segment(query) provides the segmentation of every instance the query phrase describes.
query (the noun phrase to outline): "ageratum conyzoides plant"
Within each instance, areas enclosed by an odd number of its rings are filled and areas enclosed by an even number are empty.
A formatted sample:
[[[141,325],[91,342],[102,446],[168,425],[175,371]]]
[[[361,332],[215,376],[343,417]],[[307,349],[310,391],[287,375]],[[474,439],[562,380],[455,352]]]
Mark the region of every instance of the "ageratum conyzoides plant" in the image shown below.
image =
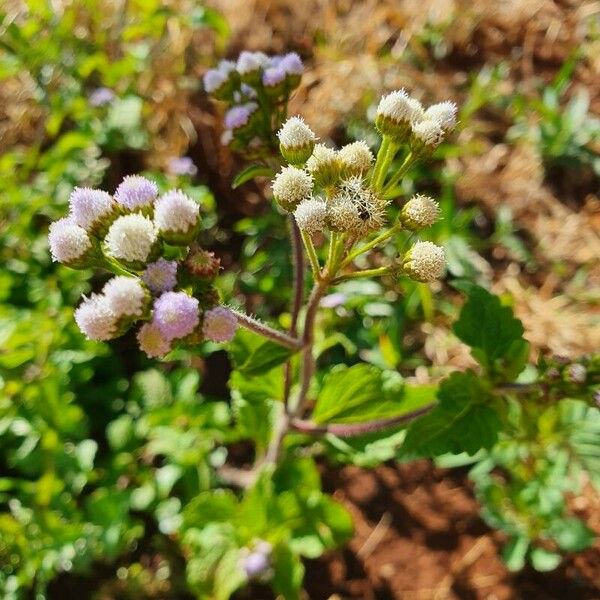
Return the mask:
[[[343,507],[322,491],[313,456],[319,454],[367,466],[392,458],[454,457],[455,462],[476,462],[480,474],[508,461],[501,448],[524,439],[519,428],[527,421],[528,443],[515,449],[514,460],[527,460],[534,448],[545,447],[550,457],[568,455],[561,478],[577,477],[572,468],[592,472],[599,466],[586,454],[587,438],[598,430],[597,392],[600,361],[591,356],[559,371],[551,361],[530,367],[527,382],[520,379],[530,356],[522,325],[497,297],[467,281],[456,283],[468,298],[453,332],[471,348],[480,370],[455,373],[438,385],[407,385],[397,372],[362,363],[320,368],[319,313],[327,308],[323,300],[339,283],[364,278],[408,279],[425,286],[445,276],[444,249],[420,237],[440,218],[438,202],[429,196],[396,197],[402,178],[417,161],[427,160],[456,126],[457,106],[449,101],[426,107],[402,89],[381,98],[374,123],[382,139],[376,154],[360,139],[337,150],[321,142],[301,116],[286,118],[288,96],[298,84],[303,65],[295,54],[269,58],[261,53],[244,53],[236,63],[226,61],[205,76],[205,88],[227,104],[225,142],[263,161],[262,170],[252,170],[251,176],[263,174],[279,163],[270,188],[276,208],[288,220],[293,271],[289,328],[284,330],[249,315],[217,292],[218,259],[198,244],[202,206],[179,190],[159,191],[155,183],[140,176],[127,177],[112,195],[101,190],[75,189],[71,195],[69,216],[51,225],[49,240],[53,258],[72,268],[99,268],[115,274],[98,293],[85,297],[74,314],[81,331],[90,339],[109,341],[134,327],[140,350],[159,360],[177,348],[198,349],[204,342],[225,343],[234,365],[229,383],[233,416],[230,439],[252,441],[252,464],[242,468],[228,460],[226,449],[212,465],[211,486],[183,508],[176,536],[186,557],[188,584],[198,597],[224,599],[251,582],[268,584],[284,599],[300,598],[305,558],[314,558],[345,541],[352,533],[351,519]],[[525,519],[535,509],[509,493],[496,505],[501,482],[477,481],[490,521],[505,529],[523,561],[527,555],[540,569],[563,549],[584,547],[589,531],[559,501],[544,519]],[[546,443],[537,422],[551,409],[556,411],[554,435]],[[585,412],[587,424],[571,435],[559,423],[570,423]],[[371,255],[379,266],[361,268]]]

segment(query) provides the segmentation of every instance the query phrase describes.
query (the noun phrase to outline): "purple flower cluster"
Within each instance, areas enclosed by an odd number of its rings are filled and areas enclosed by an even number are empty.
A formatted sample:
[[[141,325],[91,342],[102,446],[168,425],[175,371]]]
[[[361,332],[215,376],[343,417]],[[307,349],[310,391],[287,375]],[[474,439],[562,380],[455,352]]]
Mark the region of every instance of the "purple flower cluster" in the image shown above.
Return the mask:
[[[294,52],[280,55],[268,56],[261,52],[253,52],[243,51],[235,62],[222,60],[217,67],[206,72],[203,78],[204,89],[216,98],[226,102],[228,108],[224,120],[225,129],[222,135],[222,143],[237,150],[258,151],[265,142],[273,142],[272,135],[282,124],[276,121],[281,111],[276,109],[288,101],[290,94],[299,85],[304,66],[299,55]],[[262,118],[251,118],[263,112]],[[260,97],[260,106],[256,101]]]
[[[72,268],[98,267],[117,274],[104,285],[102,292],[83,299],[75,313],[75,320],[86,338],[100,341],[111,340],[139,324],[137,338],[140,349],[150,357],[162,357],[170,351],[175,343],[197,343],[202,340],[229,341],[235,333],[238,319],[228,308],[218,306],[219,298],[213,283],[219,271],[219,260],[211,253],[199,247],[196,241],[201,222],[199,204],[180,190],[170,190],[160,196],[157,183],[137,175],[124,178],[113,195],[101,190],[76,187],[69,198],[69,216],[51,224],[48,237],[50,251],[54,260]]]

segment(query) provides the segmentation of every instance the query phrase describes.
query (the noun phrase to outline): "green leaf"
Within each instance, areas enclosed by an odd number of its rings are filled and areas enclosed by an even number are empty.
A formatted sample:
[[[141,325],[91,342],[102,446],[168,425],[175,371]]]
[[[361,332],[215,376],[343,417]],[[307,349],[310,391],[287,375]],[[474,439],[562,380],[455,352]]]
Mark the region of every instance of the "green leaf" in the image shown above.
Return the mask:
[[[525,559],[529,545],[528,537],[520,536],[514,538],[507,543],[502,552],[502,557],[508,569],[513,572],[521,570],[525,565]]]
[[[421,456],[435,456],[447,453],[457,454],[465,452],[471,455],[483,448],[488,449],[496,442],[501,423],[499,416],[490,406],[485,404],[492,399],[484,382],[471,371],[463,373],[454,373],[441,384],[438,394],[440,403],[428,414],[412,422],[408,429],[401,453],[402,458]]]
[[[436,386],[406,386],[397,372],[383,371],[375,366],[367,364],[359,364],[351,367],[341,366],[335,367],[325,378],[312,417],[316,423],[336,422],[349,423],[400,416],[429,404],[434,400]]]
[[[257,177],[266,177],[271,178],[275,175],[275,171],[270,167],[259,164],[252,164],[245,168],[237,174],[232,183],[232,189],[236,189],[245,183]]]
[[[584,522],[576,518],[569,518],[560,521],[553,526],[550,533],[553,538],[562,551],[577,552],[587,548],[595,541],[595,535],[593,531],[586,526]]]
[[[228,600],[235,591],[248,582],[246,576],[240,564],[240,551],[236,548],[232,548],[223,555],[216,568],[214,582],[215,600]]]
[[[274,550],[273,554],[274,570],[272,582],[274,590],[286,600],[299,600],[304,574],[304,567],[301,561],[297,555],[293,553],[286,542],[277,546]]]
[[[200,494],[185,506],[183,513],[184,525],[185,528],[201,528],[207,525],[211,522],[225,522],[233,518],[239,509],[239,503],[234,493],[229,490],[216,490],[207,492]]]
[[[542,572],[551,571],[558,567],[561,561],[561,555],[547,550],[543,548],[537,547],[530,552],[530,561],[535,570]]]
[[[249,376],[262,374],[287,361],[291,354],[291,350],[244,329],[240,329],[230,347],[233,358],[238,370]]]
[[[465,343],[471,347],[473,356],[486,370],[491,375],[502,375],[512,380],[524,369],[529,353],[529,344],[522,338],[524,330],[521,322],[515,318],[511,308],[502,305],[499,298],[480,287],[462,282],[459,287],[468,294],[468,299],[461,311],[460,316],[453,328],[455,334]]]
[[[283,367],[277,367],[259,376],[249,376],[245,373],[236,370],[232,372],[229,383],[232,394],[233,411],[235,416],[238,429],[242,435],[250,439],[254,439],[261,447],[265,447],[269,442],[277,411],[283,396]]]

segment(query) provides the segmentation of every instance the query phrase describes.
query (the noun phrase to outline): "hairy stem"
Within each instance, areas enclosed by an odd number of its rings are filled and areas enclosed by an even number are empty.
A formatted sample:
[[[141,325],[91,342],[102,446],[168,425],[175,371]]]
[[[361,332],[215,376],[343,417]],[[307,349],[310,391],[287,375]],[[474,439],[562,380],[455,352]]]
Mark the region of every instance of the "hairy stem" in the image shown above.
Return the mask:
[[[291,313],[290,336],[297,337],[297,331],[298,319],[304,295],[304,261],[300,231],[292,214],[289,219],[291,234],[292,256],[293,280],[293,297]],[[285,365],[283,402],[287,410],[292,380],[292,365],[289,359]]]
[[[340,423],[335,423],[320,425],[308,420],[297,419],[293,419],[291,423],[291,428],[301,432],[313,435],[321,435],[330,434],[340,437],[352,437],[379,431],[410,422],[431,411],[437,403],[432,403],[421,408],[399,416],[363,422],[346,424]]]
[[[295,351],[301,349],[303,345],[302,341],[285,333],[272,328],[266,324],[262,323],[251,317],[235,309],[231,309],[237,318],[239,324],[256,333],[265,337],[278,344]]]

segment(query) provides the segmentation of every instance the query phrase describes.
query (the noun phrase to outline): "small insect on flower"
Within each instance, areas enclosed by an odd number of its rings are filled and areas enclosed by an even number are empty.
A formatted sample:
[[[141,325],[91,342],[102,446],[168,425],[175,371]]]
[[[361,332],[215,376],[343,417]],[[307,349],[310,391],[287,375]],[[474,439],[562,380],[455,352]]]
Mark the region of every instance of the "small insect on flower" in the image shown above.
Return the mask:
[[[146,261],[151,260],[153,255],[158,249],[158,232],[152,221],[143,215],[134,213],[117,218],[110,227],[105,239],[106,250],[109,255],[122,261],[133,268],[143,268]]]
[[[200,209],[199,205],[180,190],[173,190],[163,195],[156,201],[155,206],[154,221],[163,238],[168,242],[174,244],[181,244],[185,245],[191,242],[197,234],[200,223]]]
[[[171,344],[169,340],[164,337],[160,330],[154,322],[149,322],[143,324],[138,331],[137,338],[140,349],[150,358],[157,358],[162,357],[168,353],[171,349]]]
[[[288,119],[283,125],[277,134],[280,142],[280,150],[283,157],[292,165],[299,165],[305,163],[310,157],[312,153],[317,139],[314,133],[301,117],[297,116]]]
[[[184,337],[192,333],[199,323],[199,301],[184,292],[176,292],[170,291],[162,294],[154,303],[153,321],[166,339],[171,340]]]
[[[105,285],[102,292],[106,299],[111,310],[119,320],[123,317],[141,317],[147,312],[150,302],[150,294],[138,277],[116,276],[109,280]]]
[[[417,194],[410,199],[403,207],[400,214],[400,220],[403,227],[412,231],[417,231],[432,225],[438,220],[440,212],[438,203],[430,197],[423,195]]]
[[[368,171],[373,163],[374,157],[366,142],[361,140],[346,145],[341,148],[338,153],[338,158],[341,164],[342,177],[356,176],[363,175]]]
[[[80,268],[85,267],[91,257],[92,249],[93,251],[92,243],[85,229],[76,224],[71,218],[64,218],[50,224],[48,239],[51,253],[53,260],[74,268]]]
[[[88,231],[96,232],[100,229],[107,228],[117,214],[116,205],[111,196],[107,192],[100,190],[88,188],[82,188],[76,187],[71,194],[69,200],[70,216],[75,223]]]
[[[76,322],[79,328],[88,339],[102,341],[108,340],[114,337],[117,329],[117,317],[111,309],[106,296],[93,294],[91,297],[85,299],[75,311],[74,316]]]
[[[403,265],[404,271],[413,279],[420,282],[431,282],[442,277],[445,269],[445,254],[443,248],[429,241],[417,242],[406,254],[404,258]]]
[[[115,198],[118,203],[130,211],[142,210],[147,213],[152,206],[158,195],[158,188],[155,182],[141,176],[135,175],[125,177],[115,192]]]
[[[327,187],[336,185],[339,180],[340,174],[340,165],[336,151],[322,144],[316,144],[312,154],[305,164],[308,171],[313,177],[316,183],[322,187]]]
[[[294,211],[300,202],[310,197],[313,187],[314,182],[312,176],[306,172],[298,168],[291,166],[282,168],[275,178],[272,185],[272,189],[275,201],[280,205],[283,210],[290,212]]]
[[[178,263],[173,260],[167,260],[161,257],[155,262],[148,264],[142,276],[142,279],[148,288],[154,293],[158,293],[172,290],[177,284],[177,275]]]
[[[361,177],[351,177],[341,182],[338,193],[334,198],[339,204],[339,209],[341,214],[341,208],[346,201],[350,201],[355,209],[358,219],[353,218],[346,223],[344,231],[350,231],[357,235],[362,236],[381,227],[385,221],[386,214],[385,209],[387,203],[369,188],[365,186]],[[349,211],[346,216],[350,217]]]
[[[222,306],[218,306],[207,311],[204,315],[202,330],[205,339],[218,343],[227,342],[233,339],[238,326],[237,318],[233,312],[227,308]]]
[[[410,127],[412,123],[419,122],[423,117],[424,111],[420,102],[412,97],[403,89],[401,89],[384,96],[381,99],[378,106],[375,124],[378,129],[382,134],[391,136],[398,141],[404,141],[410,132]]]
[[[454,102],[446,101],[431,106],[424,112],[424,120],[431,120],[437,122],[443,130],[447,132],[452,130],[456,125],[457,106]]]
[[[309,198],[301,202],[297,207],[294,213],[294,216],[299,228],[310,235],[313,235],[324,230],[326,226],[327,210],[327,205],[322,199],[316,198]]]

